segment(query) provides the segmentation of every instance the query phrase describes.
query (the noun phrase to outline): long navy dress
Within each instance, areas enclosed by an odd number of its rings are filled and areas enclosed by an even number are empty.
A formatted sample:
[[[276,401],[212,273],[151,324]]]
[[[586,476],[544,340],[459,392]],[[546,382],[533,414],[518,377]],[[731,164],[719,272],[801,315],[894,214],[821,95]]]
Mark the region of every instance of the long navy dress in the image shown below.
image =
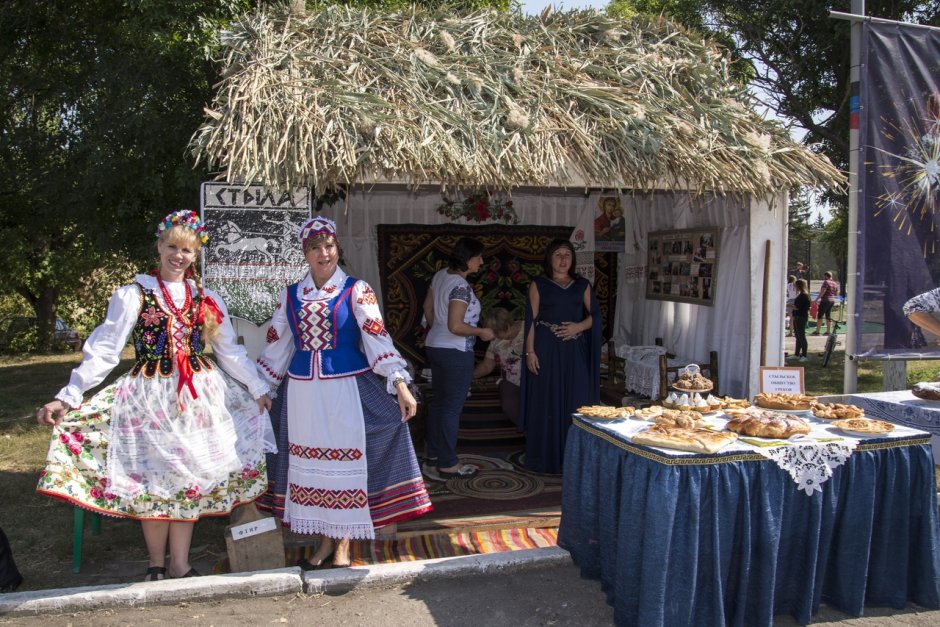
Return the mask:
[[[571,416],[579,406],[599,403],[600,395],[599,376],[602,317],[592,289],[591,300],[592,328],[575,339],[563,340],[556,337],[550,326],[566,322],[581,322],[585,317],[584,294],[590,283],[580,276],[565,288],[543,276],[534,279],[539,295],[539,310],[537,318],[533,320],[531,305],[527,304],[525,332],[527,338],[530,329],[535,326],[534,348],[540,364],[539,375],[534,375],[523,367],[520,415],[520,429],[526,432],[525,467],[531,470],[543,473],[561,473],[567,433],[571,423]]]

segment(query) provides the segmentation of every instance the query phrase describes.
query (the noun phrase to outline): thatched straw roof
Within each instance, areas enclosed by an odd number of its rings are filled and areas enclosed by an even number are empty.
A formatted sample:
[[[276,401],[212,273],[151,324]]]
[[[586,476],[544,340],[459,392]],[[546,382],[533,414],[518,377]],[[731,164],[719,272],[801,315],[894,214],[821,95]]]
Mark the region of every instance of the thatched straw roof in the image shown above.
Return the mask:
[[[839,186],[844,178],[826,159],[791,141],[780,125],[761,119],[750,107],[748,94],[728,78],[727,59],[718,49],[666,21],[617,20],[592,12],[565,12],[539,18],[485,11],[460,16],[428,13],[421,9],[393,14],[335,6],[314,14],[299,13],[284,9],[248,15],[221,35],[225,69],[204,124],[191,141],[195,156],[217,170],[221,179],[264,183],[281,189],[307,185],[319,190],[379,180],[504,189],[522,185],[578,185],[647,188],[659,181],[700,190],[763,194],[799,185]]]

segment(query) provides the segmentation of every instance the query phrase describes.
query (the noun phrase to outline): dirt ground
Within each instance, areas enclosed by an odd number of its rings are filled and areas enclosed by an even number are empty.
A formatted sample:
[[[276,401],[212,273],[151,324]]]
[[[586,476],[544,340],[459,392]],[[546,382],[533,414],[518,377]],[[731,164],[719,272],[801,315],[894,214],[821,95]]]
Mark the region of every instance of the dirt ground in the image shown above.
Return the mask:
[[[508,574],[490,574],[377,589],[355,590],[343,594],[299,595],[280,597],[225,599],[217,601],[137,608],[125,608],[84,613],[34,616],[0,616],[0,624],[28,627],[49,626],[99,627],[162,625],[260,626],[265,625],[341,625],[355,627],[437,626],[442,627],[482,626],[493,627],[577,626],[596,627],[613,625],[613,608],[607,604],[599,582],[582,579],[574,565],[524,571]],[[923,627],[940,625],[940,611],[928,612],[912,607],[901,611],[867,608],[868,617],[853,618],[824,606],[812,624],[846,627],[901,625]],[[791,617],[779,617],[774,627],[790,627],[798,624]]]

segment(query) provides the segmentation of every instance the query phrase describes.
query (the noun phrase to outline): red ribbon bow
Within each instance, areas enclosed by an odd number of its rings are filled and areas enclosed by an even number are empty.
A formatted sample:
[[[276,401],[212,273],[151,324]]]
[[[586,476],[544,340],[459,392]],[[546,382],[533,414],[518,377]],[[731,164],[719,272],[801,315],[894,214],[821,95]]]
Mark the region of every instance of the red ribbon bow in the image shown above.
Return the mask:
[[[199,325],[203,325],[205,321],[205,316],[207,311],[211,312],[216,320],[216,324],[220,324],[224,318],[224,314],[212,297],[206,297],[201,302],[197,318],[197,322]]]

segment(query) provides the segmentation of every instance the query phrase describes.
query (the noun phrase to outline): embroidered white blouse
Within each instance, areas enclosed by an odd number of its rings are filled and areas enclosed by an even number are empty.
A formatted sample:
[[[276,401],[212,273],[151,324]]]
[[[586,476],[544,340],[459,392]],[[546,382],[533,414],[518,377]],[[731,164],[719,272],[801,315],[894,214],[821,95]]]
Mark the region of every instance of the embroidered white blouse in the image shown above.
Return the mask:
[[[378,375],[386,378],[386,388],[389,394],[395,394],[394,380],[400,377],[410,384],[411,378],[406,369],[407,363],[397,350],[385,326],[375,293],[365,281],[357,280],[353,286],[349,302],[360,330],[361,344],[360,349],[365,355],[370,368]],[[275,388],[280,384],[295,352],[295,346],[288,316],[287,289],[281,291],[267,338],[268,343],[257,361],[260,374]],[[332,299],[342,290],[348,275],[338,266],[335,273],[321,288],[317,288],[309,272],[300,283],[297,296],[300,301],[320,301]]]
[[[80,365],[72,371],[69,383],[54,397],[74,408],[81,405],[84,392],[100,384],[120,361],[122,352],[137,322],[140,310],[140,290],[134,283],[117,288],[110,300],[105,321],[95,329],[86,341],[83,349],[84,357]],[[215,360],[224,371],[247,387],[252,397],[256,399],[269,392],[269,384],[258,377],[254,363],[248,358],[245,348],[239,345],[225,304],[217,293],[206,289],[205,296],[213,298],[225,316],[211,342],[212,354]],[[150,275],[137,275],[134,281],[149,290],[153,290],[158,301],[165,306],[162,295],[155,277]],[[185,301],[185,289],[182,282],[165,284],[176,306],[181,307]],[[190,288],[195,295],[196,285],[190,280]]]

